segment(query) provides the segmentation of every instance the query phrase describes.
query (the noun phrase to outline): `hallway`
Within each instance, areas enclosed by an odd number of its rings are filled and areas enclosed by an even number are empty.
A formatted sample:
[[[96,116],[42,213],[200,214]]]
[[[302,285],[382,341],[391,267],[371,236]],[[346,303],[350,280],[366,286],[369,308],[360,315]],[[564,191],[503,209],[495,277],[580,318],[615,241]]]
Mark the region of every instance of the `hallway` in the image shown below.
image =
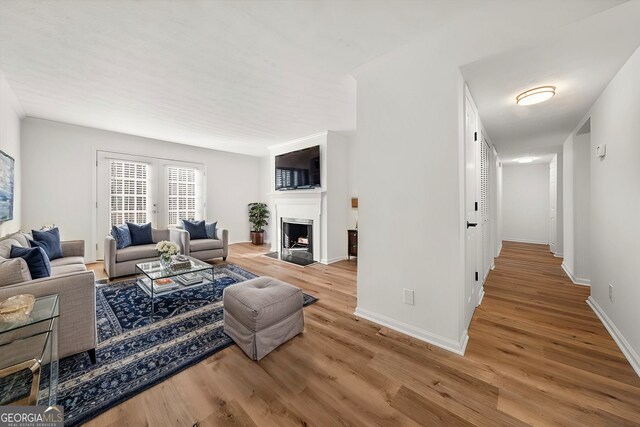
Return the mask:
[[[589,294],[590,288],[572,284],[561,268],[561,259],[553,256],[547,246],[505,241],[500,257],[496,259],[496,267],[489,275],[485,285],[485,297],[476,311],[470,327],[470,340],[464,357],[491,366],[499,378],[498,409],[526,422],[536,424],[588,425],[640,425],[640,380],[595,314],[585,302]]]

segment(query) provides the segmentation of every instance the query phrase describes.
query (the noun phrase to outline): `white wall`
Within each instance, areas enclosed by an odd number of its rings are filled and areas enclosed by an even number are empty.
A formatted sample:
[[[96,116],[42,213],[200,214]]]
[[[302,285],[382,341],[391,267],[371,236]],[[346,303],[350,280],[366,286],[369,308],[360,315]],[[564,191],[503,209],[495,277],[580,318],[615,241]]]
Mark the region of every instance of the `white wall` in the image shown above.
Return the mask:
[[[590,218],[591,204],[591,199],[590,195],[591,187],[590,174],[591,160],[590,133],[575,135],[574,140],[574,245],[575,262],[573,273],[578,280],[586,283],[590,283],[591,243],[591,222]]]
[[[503,170],[503,214],[504,240],[544,244],[548,244],[549,234],[549,201],[550,195],[549,164],[534,164],[532,165],[504,165]]]
[[[591,296],[589,301],[603,319],[637,372],[640,376],[640,311],[638,307],[640,300],[640,284],[637,264],[640,259],[640,233],[637,226],[638,213],[640,209],[640,119],[640,49],[633,54],[597,100],[585,118],[591,119],[591,268]],[[602,160],[595,158],[595,147],[601,144],[607,144],[607,156]],[[609,299],[608,284],[614,285],[613,301]]]
[[[21,168],[20,131],[20,120],[24,115],[22,108],[4,76],[0,71],[0,149],[9,155],[14,158],[14,195],[13,220],[0,223],[0,237],[21,230],[22,183],[21,176]]]
[[[563,229],[564,225],[564,217],[563,219],[564,211],[563,166],[563,153],[557,153],[557,174],[556,178],[557,184],[556,192],[557,200],[556,207],[557,205],[556,232],[556,250],[555,255],[559,257],[563,257],[564,243],[564,233]]]
[[[348,135],[348,166],[349,198],[358,197],[358,171],[357,144],[356,133]],[[353,229],[357,227],[358,209],[349,208],[348,217],[348,228]],[[350,207],[350,200],[349,205]]]
[[[575,269],[574,224],[574,146],[573,135],[570,135],[563,145],[563,239],[563,266],[572,276]]]
[[[557,251],[557,225],[556,221],[558,216],[557,211],[557,190],[558,186],[557,179],[558,171],[557,173],[558,158],[555,154],[549,165],[550,173],[550,199],[549,204],[550,208],[549,213],[550,217],[549,234],[549,244],[551,252],[556,253]]]
[[[567,139],[563,145],[563,205],[564,209],[563,216],[564,225],[563,230],[563,268],[575,283],[588,285],[590,281],[591,245],[591,207],[590,149],[590,133],[580,134],[574,131]]]
[[[327,212],[328,225],[327,242],[327,264],[347,258],[349,221],[351,210],[351,194],[349,170],[350,163],[349,154],[350,139],[338,133],[329,131],[327,144],[328,150],[328,173]]]
[[[358,214],[359,247],[356,315],[457,352],[463,352],[466,329],[462,324],[464,293],[464,248],[462,236],[461,190],[465,182],[460,178],[461,167],[460,110],[464,85],[458,69],[446,58],[438,58],[438,66],[415,52],[402,52],[372,66],[358,75],[358,130],[357,141],[359,205]],[[415,305],[403,304],[403,288],[414,290]]]
[[[98,238],[95,227],[96,151],[100,150],[158,157],[206,164],[207,171],[207,220],[218,220],[219,227],[228,228],[230,242],[249,241],[249,229],[247,203],[261,200],[260,183],[260,158],[212,150],[39,119],[28,118],[22,121],[22,157],[29,160],[23,163],[23,229],[39,228],[43,225],[54,223],[60,227],[64,239],[84,239],[87,244],[87,260],[95,259],[95,243],[102,244],[102,238]]]

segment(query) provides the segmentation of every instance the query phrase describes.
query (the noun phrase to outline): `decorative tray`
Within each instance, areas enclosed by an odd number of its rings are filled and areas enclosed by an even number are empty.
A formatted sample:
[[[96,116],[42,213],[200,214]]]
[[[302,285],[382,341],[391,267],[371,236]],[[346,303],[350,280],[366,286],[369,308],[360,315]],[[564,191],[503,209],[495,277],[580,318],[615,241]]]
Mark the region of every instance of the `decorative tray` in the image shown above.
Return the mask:
[[[21,321],[27,319],[32,311],[35,300],[34,295],[28,294],[19,295],[13,296],[0,303],[0,321],[7,322],[12,322]]]

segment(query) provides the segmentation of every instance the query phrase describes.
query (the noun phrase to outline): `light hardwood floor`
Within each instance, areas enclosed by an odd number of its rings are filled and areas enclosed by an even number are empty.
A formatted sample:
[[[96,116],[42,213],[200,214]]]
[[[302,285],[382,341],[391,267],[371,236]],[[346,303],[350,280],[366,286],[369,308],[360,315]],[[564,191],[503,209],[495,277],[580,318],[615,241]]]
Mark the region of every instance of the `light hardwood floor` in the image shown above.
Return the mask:
[[[610,426],[640,425],[640,380],[586,302],[590,289],[572,284],[546,246],[504,242],[503,251],[485,285],[485,298],[473,317],[469,333],[470,339],[464,358],[363,320],[357,320],[353,314],[356,304],[356,262],[345,261],[326,266],[320,264],[301,268],[260,255],[267,249],[246,244],[231,245],[228,261],[260,275],[269,275],[293,283],[321,300],[305,309],[306,331],[258,362],[252,362],[234,345],[106,412],[87,424],[92,426],[291,425],[331,426],[336,425],[541,425]],[[99,273],[101,264],[93,265]]]

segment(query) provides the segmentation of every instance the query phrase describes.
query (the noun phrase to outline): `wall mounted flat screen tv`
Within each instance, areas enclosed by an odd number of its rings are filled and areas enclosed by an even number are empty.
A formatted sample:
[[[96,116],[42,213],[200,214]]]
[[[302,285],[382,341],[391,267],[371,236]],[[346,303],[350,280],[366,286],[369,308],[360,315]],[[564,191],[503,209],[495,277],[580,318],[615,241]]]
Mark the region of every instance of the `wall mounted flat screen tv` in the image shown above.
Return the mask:
[[[14,188],[14,159],[2,151],[0,151],[0,223],[14,219],[13,218]]]
[[[310,189],[321,186],[320,150],[320,146],[315,146],[279,155],[275,157],[275,190],[281,190]]]

